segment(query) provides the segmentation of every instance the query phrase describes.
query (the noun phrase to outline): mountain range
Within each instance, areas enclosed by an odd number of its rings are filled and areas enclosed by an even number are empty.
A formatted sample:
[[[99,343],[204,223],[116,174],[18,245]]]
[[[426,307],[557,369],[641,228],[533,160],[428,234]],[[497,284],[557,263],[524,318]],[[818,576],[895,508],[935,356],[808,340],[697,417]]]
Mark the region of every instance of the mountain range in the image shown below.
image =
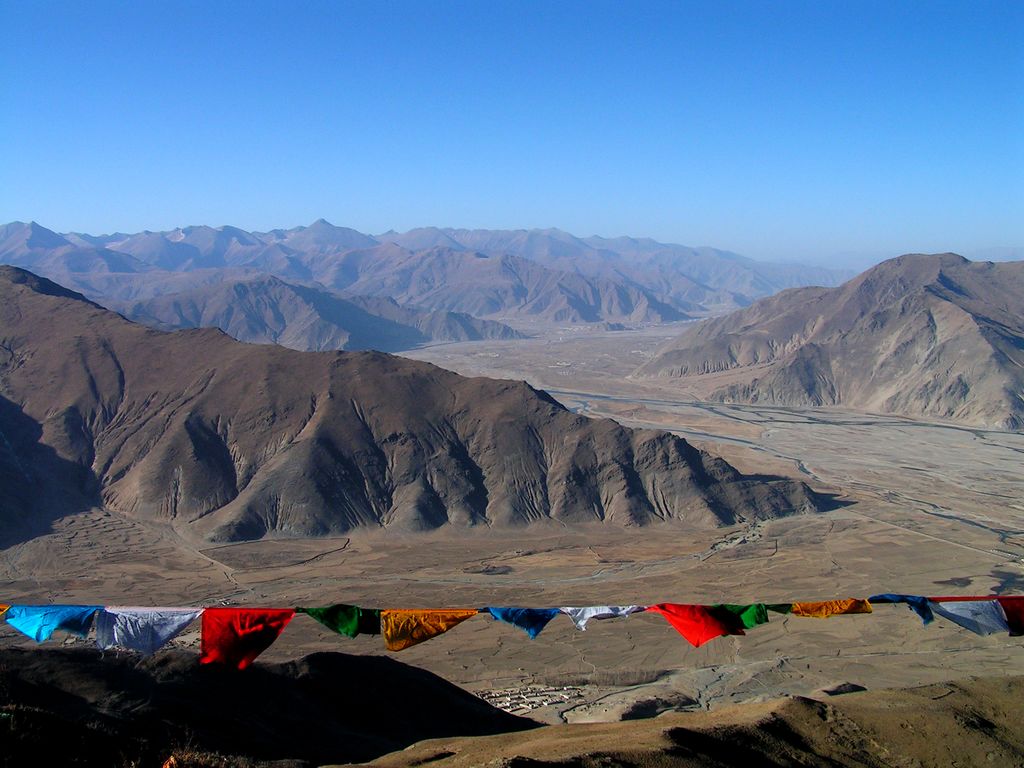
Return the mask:
[[[805,406],[839,405],[872,411],[953,420],[979,426],[1016,430],[1024,429],[1024,262],[971,262],[956,254],[908,255],[886,261],[836,288],[797,288],[760,300],[748,308],[689,327],[634,375],[663,377],[714,377],[733,371],[732,381],[711,392],[711,400]]]
[[[819,510],[823,500],[799,481],[741,474],[728,464],[665,432],[626,429],[614,422],[577,416],[526,383],[462,377],[434,366],[376,352],[298,352],[274,345],[243,344],[214,329],[161,332],[134,323],[57,284],[16,267],[0,267],[0,471],[5,530],[97,504],[130,516],[169,525],[186,537],[224,541],[336,534],[362,527],[425,530],[443,526],[504,528],[551,522],[568,525],[593,521],[632,526],[674,520],[705,527]]]
[[[579,238],[559,230],[463,230],[428,228],[371,236],[320,219],[309,226],[259,233],[228,227],[193,226],[168,231],[94,236],[80,233],[57,234],[37,224],[13,222],[0,228],[0,260],[53,278],[100,301],[145,299],[166,291],[168,282],[185,292],[197,285],[182,274],[208,284],[217,271],[228,270],[236,277],[269,274],[291,283],[314,284],[340,294],[387,297],[422,309],[462,312],[486,318],[519,317],[562,323],[622,321],[637,323],[682,320],[693,312],[744,306],[757,298],[794,285],[839,283],[848,274],[814,267],[766,264],[713,248],[692,248],[636,238]]]
[[[558,229],[532,230],[479,230],[420,228],[403,234],[387,233],[377,238],[415,250],[433,247],[452,248],[494,255],[510,254],[531,260],[553,269],[622,281],[642,288],[680,308],[691,309],[696,307],[718,308],[749,304],[754,298],[769,295],[785,288],[804,285],[834,285],[850,274],[843,271],[797,265],[759,262],[728,251],[706,247],[696,248],[674,244],[661,243],[649,238],[620,237],[616,238],[589,237],[579,238]]]

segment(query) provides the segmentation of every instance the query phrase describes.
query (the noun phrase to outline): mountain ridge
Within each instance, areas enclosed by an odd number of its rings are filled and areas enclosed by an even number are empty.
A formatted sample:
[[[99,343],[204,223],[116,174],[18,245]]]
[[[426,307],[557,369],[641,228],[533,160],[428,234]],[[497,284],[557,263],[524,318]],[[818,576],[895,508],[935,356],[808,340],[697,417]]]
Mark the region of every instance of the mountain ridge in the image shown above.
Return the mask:
[[[668,433],[626,429],[614,422],[577,416],[524,382],[469,379],[431,365],[375,352],[297,352],[277,346],[243,344],[214,329],[161,332],[140,326],[80,298],[37,291],[31,285],[50,283],[13,267],[0,267],[0,427],[11,457],[0,456],[0,475],[12,496],[32,488],[98,502],[116,512],[170,526],[186,538],[219,541],[334,535],[366,527],[421,531],[447,526],[520,527],[542,523],[640,525],[672,520],[702,528],[823,509],[826,502],[801,482],[765,476],[743,476],[727,463]],[[34,478],[18,470],[35,466]]]
[[[961,421],[979,426],[1018,430],[1024,427],[1024,262],[971,262],[956,254],[907,254],[878,265],[836,288],[797,288],[760,300],[751,307],[689,327],[635,373],[641,376],[703,376],[738,370],[750,370],[750,377],[712,391],[711,398],[721,401],[819,406],[842,405],[870,410]]]

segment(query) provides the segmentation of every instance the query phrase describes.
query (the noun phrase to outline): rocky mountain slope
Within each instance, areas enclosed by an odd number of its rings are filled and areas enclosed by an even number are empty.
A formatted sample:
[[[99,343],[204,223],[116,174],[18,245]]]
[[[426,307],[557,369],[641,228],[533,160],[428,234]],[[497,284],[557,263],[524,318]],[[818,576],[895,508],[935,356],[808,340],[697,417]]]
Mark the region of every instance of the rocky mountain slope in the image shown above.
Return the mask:
[[[841,405],[869,410],[955,420],[974,425],[1017,430],[1024,428],[1024,262],[974,263],[954,254],[904,256],[882,263],[837,288],[806,288],[789,290],[760,301],[746,309],[690,327],[638,371],[638,375],[675,377],[712,375],[734,370],[749,374],[713,392],[713,400],[790,405]]]
[[[817,510],[822,501],[803,484],[778,478],[744,476],[725,463],[664,432],[628,430],[613,422],[577,416],[523,382],[465,378],[430,365],[377,353],[299,352],[276,346],[242,344],[214,329],[165,333],[139,326],[49,281],[17,268],[1,267],[0,276],[0,430],[3,434],[0,475],[16,487],[0,489],[6,495],[24,494],[26,509],[42,488],[61,514],[94,500],[127,515],[168,523],[185,536],[224,540],[336,534],[364,526],[427,530],[447,525],[509,527],[552,521],[565,524],[599,521],[628,526],[675,519],[701,527]]]
[[[297,350],[365,350],[396,351],[411,348],[430,341],[459,341],[518,338],[522,335],[502,323],[480,319],[461,313],[419,310],[401,306],[390,298],[352,297],[345,299],[326,290],[288,283],[270,275],[244,280],[228,280],[211,285],[134,302],[105,301],[105,305],[134,321],[164,329],[217,327],[238,340],[257,343],[275,343]]]

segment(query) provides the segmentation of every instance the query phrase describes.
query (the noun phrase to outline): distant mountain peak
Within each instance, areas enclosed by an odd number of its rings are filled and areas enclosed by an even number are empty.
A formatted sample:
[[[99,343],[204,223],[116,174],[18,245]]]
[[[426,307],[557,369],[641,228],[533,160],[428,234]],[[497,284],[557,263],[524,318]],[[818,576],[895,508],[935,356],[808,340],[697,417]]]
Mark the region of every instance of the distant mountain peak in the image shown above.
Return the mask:
[[[20,229],[20,236],[27,247],[34,249],[57,248],[71,244],[64,237],[34,221],[27,222],[29,223],[15,222],[7,226],[11,228],[8,236],[15,235]]]

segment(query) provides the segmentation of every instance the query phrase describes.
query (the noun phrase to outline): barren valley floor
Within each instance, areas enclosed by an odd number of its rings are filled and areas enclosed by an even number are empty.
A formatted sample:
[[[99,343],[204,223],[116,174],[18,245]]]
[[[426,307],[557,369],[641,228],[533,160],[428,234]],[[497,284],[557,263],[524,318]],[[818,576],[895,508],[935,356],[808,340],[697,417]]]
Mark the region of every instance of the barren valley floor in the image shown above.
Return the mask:
[[[345,602],[386,607],[475,607],[487,605],[567,605],[619,603],[813,600],[894,591],[921,594],[1024,593],[1024,436],[850,412],[705,404],[693,399],[695,392],[669,383],[630,379],[627,374],[679,327],[622,332],[547,329],[528,341],[449,344],[420,349],[410,355],[466,374],[521,378],[548,390],[569,408],[636,426],[673,430],[748,472],[787,474],[835,495],[840,508],[824,514],[698,533],[669,525],[627,530],[601,527],[408,535],[372,531],[340,539],[268,541],[195,548],[166,530],[99,509],[57,521],[52,533],[0,551],[0,576],[19,600],[145,605],[239,603],[281,606]],[[818,620],[774,615],[768,625],[694,649],[657,615],[590,624],[584,633],[559,617],[534,642],[518,630],[482,616],[397,657],[547,722],[612,720],[674,707],[702,707],[816,691],[849,681],[869,688],[918,685],[973,675],[1024,675],[1024,642],[1003,636],[980,637],[940,620],[925,628],[905,606],[877,606],[875,614]],[[264,657],[278,660],[322,649],[364,654],[385,654],[379,637],[340,638],[300,615]],[[31,644],[1,625],[0,644]],[[198,647],[198,627],[180,641]]]

